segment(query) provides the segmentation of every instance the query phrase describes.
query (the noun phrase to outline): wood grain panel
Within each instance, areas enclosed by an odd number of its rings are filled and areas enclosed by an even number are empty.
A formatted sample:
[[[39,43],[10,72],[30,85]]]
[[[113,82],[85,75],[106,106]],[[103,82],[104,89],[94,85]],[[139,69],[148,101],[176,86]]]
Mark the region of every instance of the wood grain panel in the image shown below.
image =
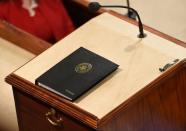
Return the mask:
[[[174,69],[166,78],[164,78],[159,82],[153,86],[148,94],[143,94],[143,96],[142,97],[136,96],[137,101],[134,101],[135,98],[131,98],[128,104],[129,104],[127,108],[123,108],[118,112],[114,115],[113,114],[110,116],[110,120],[106,122],[105,121],[103,125],[100,125],[103,130],[107,131],[111,131],[115,130],[120,131],[126,130],[124,131],[137,131],[141,130],[146,131],[179,131],[185,131],[186,129],[186,104],[185,100],[186,90],[186,81],[185,83],[186,75],[186,67],[185,63],[182,63],[179,68]]]
[[[37,87],[33,84],[27,81],[26,81],[18,76],[17,76],[14,74],[11,75],[5,79],[6,81],[7,82],[12,84],[14,88],[16,88],[27,94],[31,95],[33,97],[38,99],[43,102],[48,104],[53,107],[60,110],[61,111],[78,120],[95,129],[97,128],[97,126],[98,118],[90,113],[85,111],[74,105],[69,101],[68,101],[61,97],[52,93],[49,91],[39,87]]]
[[[6,40],[11,42],[20,47],[36,55],[40,54],[41,53],[45,50],[49,48],[51,45],[51,44],[32,35],[23,31],[24,30],[19,29],[12,25],[4,21],[0,20],[0,37],[1,37]]]
[[[69,131],[75,129],[79,131],[87,131],[94,130],[85,125],[63,113],[55,109],[57,114],[55,115],[57,115],[63,119],[62,125],[60,126],[55,126],[51,125],[47,119],[46,119],[45,115],[52,107],[36,99],[31,96],[20,91],[15,88],[14,89],[14,95],[16,102],[16,107],[18,118],[19,126],[19,130],[24,131],[36,130],[41,131],[47,130],[54,131],[60,131],[58,130]],[[34,121],[34,127],[33,124],[32,124]]]

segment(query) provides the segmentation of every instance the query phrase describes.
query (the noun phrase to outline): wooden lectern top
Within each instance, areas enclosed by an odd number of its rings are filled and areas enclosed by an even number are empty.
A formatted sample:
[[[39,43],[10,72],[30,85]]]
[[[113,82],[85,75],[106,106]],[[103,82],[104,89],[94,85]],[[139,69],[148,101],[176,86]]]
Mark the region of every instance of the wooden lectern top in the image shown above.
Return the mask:
[[[127,101],[131,97],[153,81],[159,77],[164,73],[159,72],[159,68],[172,61],[176,59],[180,59],[181,60],[186,57],[186,50],[185,48],[158,36],[146,31],[147,37],[143,39],[137,38],[138,33],[138,27],[134,25],[124,21],[108,13],[105,13],[95,18],[94,18],[79,28],[71,34],[41,54],[19,69],[13,73],[34,84],[36,78],[67,56],[72,52],[81,46],[86,48],[120,65],[119,69],[92,89],[77,100],[71,103],[100,119],[102,118],[121,104]]]

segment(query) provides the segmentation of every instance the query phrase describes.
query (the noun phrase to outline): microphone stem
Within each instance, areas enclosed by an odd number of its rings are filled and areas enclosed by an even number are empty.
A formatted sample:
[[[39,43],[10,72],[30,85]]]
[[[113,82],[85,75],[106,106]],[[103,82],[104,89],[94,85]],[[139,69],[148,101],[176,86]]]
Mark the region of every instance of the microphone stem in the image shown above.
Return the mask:
[[[127,1],[127,7],[130,7],[130,1],[129,0],[125,0]],[[128,11],[128,15],[130,11],[130,10],[129,8]]]
[[[143,26],[139,15],[137,11],[134,9],[130,7],[117,5],[101,5],[101,7],[115,8],[125,8],[131,10],[135,13],[136,13],[138,20],[139,32],[141,33],[137,36],[140,38],[144,38],[146,36],[143,31]]]

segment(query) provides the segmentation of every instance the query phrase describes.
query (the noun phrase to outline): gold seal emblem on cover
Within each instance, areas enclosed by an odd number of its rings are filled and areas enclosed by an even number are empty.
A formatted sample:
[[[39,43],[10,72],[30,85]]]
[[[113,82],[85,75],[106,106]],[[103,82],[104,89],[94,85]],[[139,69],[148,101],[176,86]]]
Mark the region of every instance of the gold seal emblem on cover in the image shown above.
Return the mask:
[[[81,63],[77,65],[76,64],[75,71],[78,73],[85,73],[89,72],[92,68],[92,65],[89,63]]]

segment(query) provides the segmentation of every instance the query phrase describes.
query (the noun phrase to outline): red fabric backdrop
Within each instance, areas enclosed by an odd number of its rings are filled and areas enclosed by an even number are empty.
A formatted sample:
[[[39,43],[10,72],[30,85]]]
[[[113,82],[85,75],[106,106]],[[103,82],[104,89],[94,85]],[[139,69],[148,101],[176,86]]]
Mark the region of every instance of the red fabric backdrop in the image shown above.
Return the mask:
[[[16,0],[12,1],[6,2],[1,2],[0,5],[0,19],[1,19],[5,20],[22,29],[32,34],[45,40],[50,42],[54,40],[57,41],[61,39],[67,35],[74,30],[74,27],[71,20],[66,11],[60,0],[38,0],[38,7],[34,9],[36,13],[34,17],[30,17],[29,13],[26,9],[22,8],[22,0]]]

